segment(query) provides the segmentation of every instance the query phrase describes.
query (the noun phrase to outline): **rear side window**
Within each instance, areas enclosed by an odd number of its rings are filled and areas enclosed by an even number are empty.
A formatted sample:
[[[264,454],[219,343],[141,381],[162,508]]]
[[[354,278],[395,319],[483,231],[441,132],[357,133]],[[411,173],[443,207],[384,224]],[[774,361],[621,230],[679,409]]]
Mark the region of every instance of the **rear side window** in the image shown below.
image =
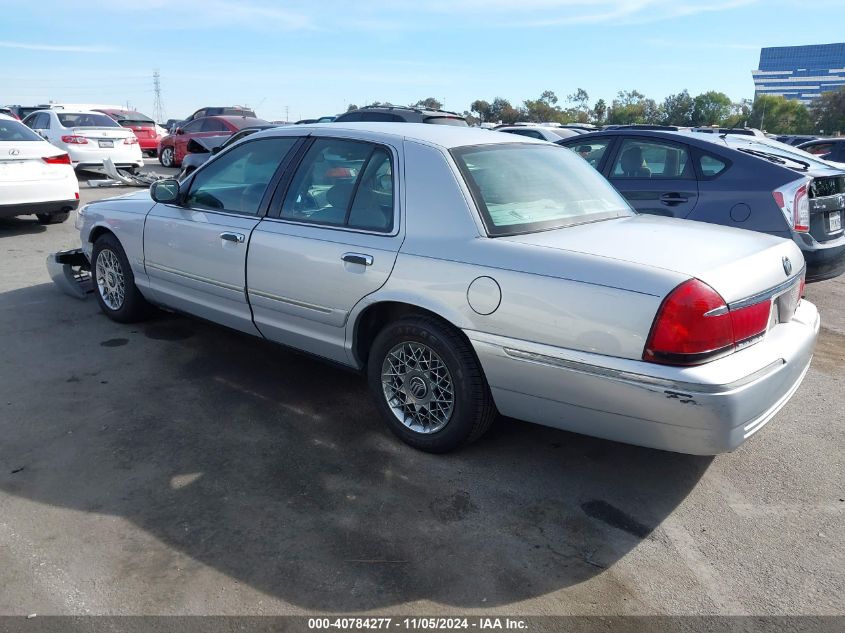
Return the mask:
[[[386,149],[369,143],[337,139],[318,139],[311,146],[294,175],[282,206],[281,219],[384,232],[390,232],[393,227],[393,172],[390,154]]]
[[[199,131],[206,132],[227,132],[229,131],[225,124],[221,121],[216,119],[210,118],[206,118],[202,123],[201,130]]]
[[[12,120],[0,119],[0,141],[39,141],[43,140],[43,138],[18,121]]]
[[[615,178],[643,178],[662,179],[693,178],[687,149],[682,145],[654,140],[646,140],[627,138],[623,142],[611,174]]]
[[[597,139],[564,146],[576,153],[593,167],[597,169],[602,158],[610,143],[610,139]]]
[[[726,162],[709,154],[702,154],[699,159],[699,165],[703,176],[707,178],[713,177],[724,171],[728,166]]]

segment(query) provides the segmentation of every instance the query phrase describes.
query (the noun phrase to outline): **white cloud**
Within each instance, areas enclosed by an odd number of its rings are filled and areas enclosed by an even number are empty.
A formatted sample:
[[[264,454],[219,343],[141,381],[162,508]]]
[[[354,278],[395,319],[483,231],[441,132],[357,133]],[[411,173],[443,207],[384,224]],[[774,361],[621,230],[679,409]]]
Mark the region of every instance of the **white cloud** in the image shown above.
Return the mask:
[[[111,47],[94,46],[60,45],[37,43],[6,41],[0,41],[0,48],[4,48],[37,51],[80,53],[102,53],[114,51]]]

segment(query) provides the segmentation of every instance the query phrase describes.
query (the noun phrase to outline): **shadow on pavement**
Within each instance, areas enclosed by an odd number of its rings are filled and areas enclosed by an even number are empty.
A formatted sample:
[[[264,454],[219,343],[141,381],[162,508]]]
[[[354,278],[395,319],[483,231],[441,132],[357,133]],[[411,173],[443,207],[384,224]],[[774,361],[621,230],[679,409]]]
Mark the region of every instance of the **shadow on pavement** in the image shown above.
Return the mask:
[[[0,218],[0,238],[39,233],[46,231],[48,227],[40,224],[35,217],[30,215],[7,218]]]
[[[114,324],[99,314],[94,301],[75,301],[44,285],[0,294],[0,342],[5,350],[0,364],[8,389],[0,429],[0,487],[7,493],[62,507],[124,517],[171,547],[243,583],[309,610],[351,611],[378,608],[423,599],[465,608],[505,605],[585,581],[605,570],[651,534],[697,483],[712,459],[653,451],[502,419],[478,444],[448,456],[432,456],[412,450],[393,438],[375,412],[362,377],[262,341],[181,316],[165,315],[137,326]],[[149,560],[141,549],[129,559],[166,577],[169,561]],[[13,312],[22,322],[11,327]]]

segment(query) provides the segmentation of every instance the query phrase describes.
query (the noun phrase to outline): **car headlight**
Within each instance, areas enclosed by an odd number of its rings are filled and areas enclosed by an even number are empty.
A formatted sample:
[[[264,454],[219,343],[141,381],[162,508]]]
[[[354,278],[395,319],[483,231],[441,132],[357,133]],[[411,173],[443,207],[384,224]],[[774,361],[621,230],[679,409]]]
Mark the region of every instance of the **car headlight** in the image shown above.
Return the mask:
[[[86,204],[80,207],[77,211],[77,215],[75,219],[74,225],[77,230],[81,230],[84,222],[84,217],[89,205]]]

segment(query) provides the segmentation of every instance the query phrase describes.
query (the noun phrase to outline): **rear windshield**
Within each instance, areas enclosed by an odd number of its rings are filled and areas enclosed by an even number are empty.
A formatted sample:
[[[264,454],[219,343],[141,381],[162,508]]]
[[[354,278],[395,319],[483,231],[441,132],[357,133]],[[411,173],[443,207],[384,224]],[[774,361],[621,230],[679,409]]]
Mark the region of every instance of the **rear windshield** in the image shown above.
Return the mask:
[[[35,133],[29,128],[16,120],[0,119],[0,141],[42,141],[42,137]]]
[[[155,123],[151,118],[138,112],[122,112],[120,113],[114,112],[110,116],[123,125],[154,125]]]
[[[434,116],[424,118],[424,123],[467,127],[467,123],[465,119],[457,117]]]
[[[576,224],[635,215],[629,205],[605,179],[587,163],[571,152],[559,146],[518,144],[503,144],[464,147],[453,149],[452,153],[471,191],[490,236],[510,235],[564,227]]]
[[[62,113],[57,115],[62,126],[67,128],[76,127],[121,127],[112,118],[105,114],[87,113]]]

